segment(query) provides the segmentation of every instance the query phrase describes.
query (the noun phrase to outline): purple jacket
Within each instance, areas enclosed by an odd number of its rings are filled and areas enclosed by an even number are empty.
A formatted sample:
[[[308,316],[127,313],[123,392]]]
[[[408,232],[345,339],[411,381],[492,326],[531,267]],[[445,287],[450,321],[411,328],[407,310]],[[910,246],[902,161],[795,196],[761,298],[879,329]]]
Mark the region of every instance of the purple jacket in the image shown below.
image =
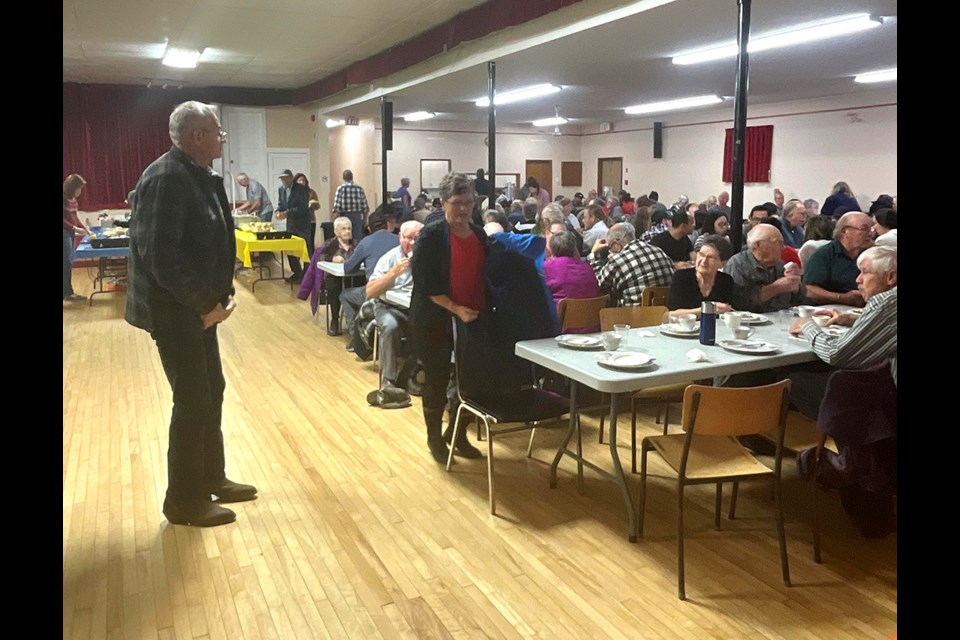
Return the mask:
[[[547,285],[553,297],[555,304],[559,304],[560,300],[566,298],[594,298],[601,295],[597,279],[590,265],[576,257],[556,257],[545,262],[543,266],[543,274]]]

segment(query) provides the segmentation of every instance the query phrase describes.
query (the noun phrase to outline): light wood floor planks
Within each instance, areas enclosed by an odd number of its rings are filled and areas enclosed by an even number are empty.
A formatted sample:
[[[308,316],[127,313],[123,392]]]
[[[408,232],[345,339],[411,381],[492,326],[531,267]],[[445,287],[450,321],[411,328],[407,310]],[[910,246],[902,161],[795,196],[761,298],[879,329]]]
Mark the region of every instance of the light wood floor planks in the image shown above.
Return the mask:
[[[345,351],[345,339],[328,337],[286,285],[263,282],[254,295],[241,275],[236,313],[219,331],[227,388],[223,418],[229,477],[259,486],[259,500],[235,505],[238,522],[209,530],[170,526],[159,512],[165,490],[170,391],[151,338],[123,322],[124,295],[98,297],[92,304],[63,305],[63,638],[358,638],[620,638],[891,638],[897,627],[896,538],[862,540],[833,497],[825,505],[824,565],[812,563],[808,488],[796,482],[792,462],[785,465],[786,520],[793,588],[781,585],[772,503],[765,487],[742,488],[736,521],[723,520],[721,532],[712,528],[713,488],[687,489],[687,603],[676,598],[675,492],[662,467],[652,462],[645,537],[638,545],[627,542],[625,512],[615,486],[586,471],[585,494],[577,494],[574,464],[562,464],[558,489],[548,489],[548,468],[562,432],[539,430],[532,459],[527,459],[525,432],[497,439],[498,517],[487,514],[486,462],[459,460],[448,474],[427,452],[419,399],[408,409],[387,411],[367,406],[364,397],[377,383],[376,370]],[[584,419],[584,449],[592,459],[610,466],[606,446],[596,443],[597,419]],[[86,270],[75,270],[75,289],[88,294],[91,288]],[[658,431],[650,415],[642,420],[641,434]],[[629,460],[629,433],[623,433],[620,456]],[[629,478],[636,496],[637,476]]]

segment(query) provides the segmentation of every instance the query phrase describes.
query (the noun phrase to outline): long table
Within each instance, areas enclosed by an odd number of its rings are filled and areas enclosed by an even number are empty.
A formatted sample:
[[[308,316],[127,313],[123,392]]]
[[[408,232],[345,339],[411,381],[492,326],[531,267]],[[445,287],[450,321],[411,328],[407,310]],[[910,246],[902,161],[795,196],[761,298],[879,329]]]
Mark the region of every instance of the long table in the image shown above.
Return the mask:
[[[118,280],[127,278],[127,263],[130,250],[129,246],[105,248],[93,248],[88,237],[84,239],[74,252],[73,261],[86,260],[97,260],[97,274],[94,279],[94,289],[89,298],[89,305],[92,306],[94,296],[104,294],[116,293],[124,289],[107,290],[104,286],[105,278],[112,277]]]
[[[261,240],[256,238],[256,233],[235,229],[236,245],[236,258],[240,261],[244,268],[252,268],[252,254],[261,254],[265,252],[278,252],[280,256],[281,275],[278,279],[273,277],[270,267],[265,265],[262,260],[258,260],[259,277],[253,281],[251,288],[253,292],[257,283],[266,280],[281,280],[285,279],[284,253],[290,253],[299,258],[306,265],[311,258],[308,254],[305,240],[298,236],[282,239]],[[271,277],[264,277],[265,268]]]
[[[516,355],[569,378],[571,383],[569,428],[551,465],[550,486],[555,489],[557,482],[557,470],[562,457],[568,456],[591,469],[618,486],[624,499],[629,526],[628,538],[632,543],[638,540],[638,521],[635,507],[620,460],[617,444],[617,417],[618,397],[649,387],[799,364],[817,359],[807,341],[788,336],[787,328],[793,319],[791,311],[768,314],[772,323],[752,326],[756,331],[752,337],[776,344],[780,349],[778,353],[767,355],[745,355],[730,352],[719,346],[702,346],[697,339],[677,338],[660,334],[657,327],[630,330],[626,345],[620,349],[641,351],[654,357],[657,364],[647,369],[631,371],[612,370],[601,366],[595,359],[600,350],[576,350],[560,346],[553,338],[518,342],[515,348]],[[614,470],[612,474],[567,447],[577,427],[576,412],[577,384],[585,385],[598,391],[610,394],[609,448]],[[690,362],[686,355],[693,347],[702,350],[708,357],[708,362]],[[718,322],[717,341],[732,338],[730,330]],[[654,332],[654,337],[640,337],[640,331]]]

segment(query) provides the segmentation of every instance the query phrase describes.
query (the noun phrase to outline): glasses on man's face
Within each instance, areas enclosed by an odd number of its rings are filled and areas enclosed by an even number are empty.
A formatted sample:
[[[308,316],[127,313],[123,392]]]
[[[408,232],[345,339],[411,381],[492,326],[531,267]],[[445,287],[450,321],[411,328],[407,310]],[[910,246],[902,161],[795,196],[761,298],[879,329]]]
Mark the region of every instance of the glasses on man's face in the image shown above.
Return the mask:
[[[447,203],[456,208],[472,208],[475,201],[472,197],[468,199],[454,199],[446,200]]]
[[[848,225],[846,228],[863,232],[868,232],[872,229],[872,225],[859,225],[861,226]]]

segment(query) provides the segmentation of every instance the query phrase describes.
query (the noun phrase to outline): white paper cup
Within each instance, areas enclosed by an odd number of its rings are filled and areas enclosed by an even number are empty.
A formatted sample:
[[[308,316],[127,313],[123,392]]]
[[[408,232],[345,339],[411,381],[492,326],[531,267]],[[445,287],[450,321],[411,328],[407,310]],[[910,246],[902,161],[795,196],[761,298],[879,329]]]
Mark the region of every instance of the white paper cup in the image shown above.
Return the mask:
[[[729,329],[734,330],[740,328],[742,321],[742,316],[740,313],[731,311],[724,314],[723,319]]]
[[[739,340],[745,340],[749,338],[753,333],[753,329],[746,327],[739,327],[733,330],[734,337]]]
[[[602,340],[605,350],[610,351],[615,351],[620,347],[622,340],[620,335],[612,332],[606,332],[602,334]]]

